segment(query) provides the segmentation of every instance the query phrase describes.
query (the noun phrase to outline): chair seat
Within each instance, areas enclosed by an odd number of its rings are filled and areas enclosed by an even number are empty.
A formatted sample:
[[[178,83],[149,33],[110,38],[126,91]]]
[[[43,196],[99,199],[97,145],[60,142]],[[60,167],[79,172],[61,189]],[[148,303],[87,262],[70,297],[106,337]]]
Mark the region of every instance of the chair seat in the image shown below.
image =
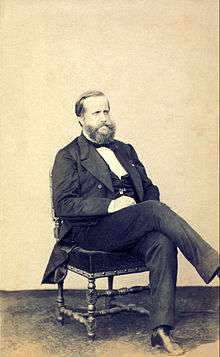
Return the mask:
[[[101,251],[92,251],[83,249],[77,246],[78,247],[73,248],[69,257],[68,265],[75,267],[80,270],[85,271],[89,273],[95,273],[111,271],[122,271],[120,270],[129,271],[127,270],[138,271],[139,269],[143,270],[145,265],[143,261],[136,257],[130,254],[126,253],[112,253]]]

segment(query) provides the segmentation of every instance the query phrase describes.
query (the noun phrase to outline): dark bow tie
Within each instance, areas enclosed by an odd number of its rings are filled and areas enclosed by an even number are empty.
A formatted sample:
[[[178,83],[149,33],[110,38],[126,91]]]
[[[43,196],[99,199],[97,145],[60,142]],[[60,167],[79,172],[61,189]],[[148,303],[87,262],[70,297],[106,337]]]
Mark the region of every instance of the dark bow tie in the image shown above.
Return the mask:
[[[116,145],[114,141],[109,142],[111,143],[100,144],[93,142],[92,142],[95,147],[95,148],[99,148],[104,147],[108,148],[112,150],[115,150],[116,149]]]

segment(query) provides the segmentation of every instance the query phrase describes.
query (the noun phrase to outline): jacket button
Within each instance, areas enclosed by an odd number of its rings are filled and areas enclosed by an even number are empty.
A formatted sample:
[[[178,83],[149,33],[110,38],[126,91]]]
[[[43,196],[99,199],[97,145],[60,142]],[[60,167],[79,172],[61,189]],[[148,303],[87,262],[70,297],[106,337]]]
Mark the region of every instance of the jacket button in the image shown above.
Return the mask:
[[[102,187],[102,185],[100,184],[98,184],[98,188],[101,189]]]

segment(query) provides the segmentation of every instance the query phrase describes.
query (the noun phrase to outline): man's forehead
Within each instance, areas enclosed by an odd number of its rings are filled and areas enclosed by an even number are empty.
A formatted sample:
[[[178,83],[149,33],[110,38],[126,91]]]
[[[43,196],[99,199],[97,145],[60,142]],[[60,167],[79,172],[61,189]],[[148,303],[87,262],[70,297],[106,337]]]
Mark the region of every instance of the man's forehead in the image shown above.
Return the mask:
[[[84,102],[85,108],[93,110],[93,109],[97,109],[96,110],[100,108],[107,107],[108,109],[109,103],[108,105],[108,100],[106,96],[92,96],[94,97],[89,97],[84,100]]]

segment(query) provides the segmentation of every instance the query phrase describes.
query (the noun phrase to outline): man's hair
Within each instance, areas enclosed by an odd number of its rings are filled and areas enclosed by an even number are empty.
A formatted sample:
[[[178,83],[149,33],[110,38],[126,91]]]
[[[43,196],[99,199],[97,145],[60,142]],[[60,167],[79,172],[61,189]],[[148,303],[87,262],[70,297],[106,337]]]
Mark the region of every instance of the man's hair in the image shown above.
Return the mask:
[[[96,91],[92,90],[93,91],[87,91],[81,94],[76,103],[75,104],[75,113],[79,118],[84,112],[84,101],[86,98],[98,96],[105,96],[105,94],[104,93],[100,91]],[[108,104],[109,106],[109,103]]]

